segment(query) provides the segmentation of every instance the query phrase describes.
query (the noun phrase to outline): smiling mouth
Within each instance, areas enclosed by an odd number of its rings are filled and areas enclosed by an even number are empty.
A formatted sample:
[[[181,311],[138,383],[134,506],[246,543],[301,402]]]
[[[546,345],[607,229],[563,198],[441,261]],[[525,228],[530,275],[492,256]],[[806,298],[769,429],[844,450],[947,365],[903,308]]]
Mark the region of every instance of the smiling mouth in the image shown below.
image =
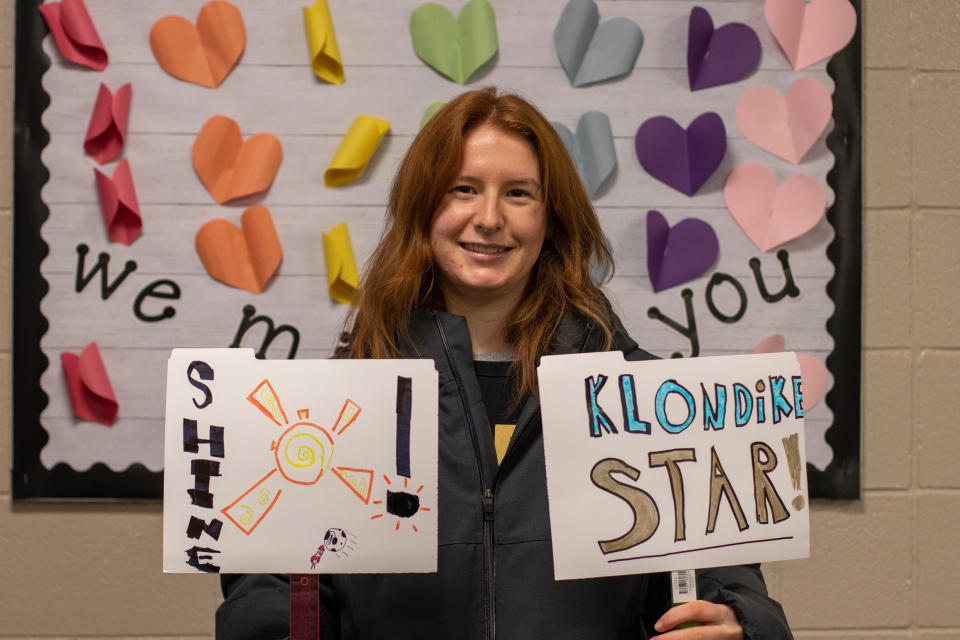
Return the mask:
[[[510,250],[510,248],[506,247],[486,245],[467,243],[461,243],[460,246],[466,250],[472,252],[484,254],[493,255],[504,253]]]

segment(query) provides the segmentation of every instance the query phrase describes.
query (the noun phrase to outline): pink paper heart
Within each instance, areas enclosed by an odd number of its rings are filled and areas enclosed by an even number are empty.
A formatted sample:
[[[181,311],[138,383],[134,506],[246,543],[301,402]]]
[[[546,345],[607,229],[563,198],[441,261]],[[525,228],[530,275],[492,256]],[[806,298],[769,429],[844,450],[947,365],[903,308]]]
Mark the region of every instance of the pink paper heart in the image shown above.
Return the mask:
[[[775,90],[769,87],[756,87],[744,92],[736,106],[736,121],[744,136],[759,147],[797,165],[819,137],[830,121],[832,113],[832,100],[828,89],[819,81],[809,78],[802,78],[795,81],[788,90],[785,99]]]
[[[795,175],[779,186],[771,171],[762,165],[748,164],[735,168],[727,178],[724,188],[724,199],[729,210],[739,225],[755,245],[763,251],[768,251],[805,233],[815,226],[824,215],[826,204],[826,197],[820,185],[814,178],[804,175]]]
[[[812,356],[798,353],[796,356],[801,369],[803,408],[804,412],[808,412],[824,398],[827,386],[827,370],[821,362]],[[774,334],[762,340],[755,349],[753,353],[770,353],[783,352],[785,348],[785,338],[779,334]]]
[[[768,25],[795,70],[801,69],[831,56],[845,46],[855,34],[857,18],[856,11],[848,0],[765,0],[765,15]]]

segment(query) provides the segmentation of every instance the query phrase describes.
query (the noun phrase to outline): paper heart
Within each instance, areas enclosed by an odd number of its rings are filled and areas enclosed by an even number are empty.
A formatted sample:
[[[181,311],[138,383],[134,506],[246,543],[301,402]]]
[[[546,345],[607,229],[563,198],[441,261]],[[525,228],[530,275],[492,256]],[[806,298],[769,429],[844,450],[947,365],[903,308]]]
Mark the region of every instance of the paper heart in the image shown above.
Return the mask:
[[[768,25],[795,70],[801,69],[831,56],[845,46],[852,38],[856,30],[857,17],[855,9],[848,0],[765,0],[765,15]]]
[[[66,381],[72,408],[74,415],[80,419],[110,426],[114,423],[117,414],[118,404],[96,342],[91,342],[84,348],[79,356],[66,352],[61,353],[61,364]]]
[[[636,153],[641,164],[647,172],[655,178],[691,197],[697,192],[719,166],[726,152],[726,134],[723,122],[718,113],[708,112],[697,117],[686,130],[669,117],[659,116],[647,120],[638,129],[635,140]]]
[[[646,224],[647,236],[647,262],[648,274],[655,292],[688,282],[704,274],[715,263],[719,249],[717,235],[709,223],[695,218],[685,218],[672,227],[661,213],[655,210],[649,210],[647,216]]]
[[[267,133],[258,133],[244,141],[238,125],[230,118],[223,116],[214,116],[206,122],[197,136],[191,150],[192,163],[199,178],[218,204],[222,204],[232,199],[248,196],[266,189],[272,184],[283,158],[282,146],[276,137]]]
[[[110,240],[130,246],[142,231],[142,221],[128,160],[124,159],[117,164],[112,179],[94,168],[95,176],[102,213]]]
[[[817,359],[810,355],[797,353],[796,357],[800,366],[802,382],[802,404],[804,412],[808,412],[823,399],[827,389],[827,371],[824,365]],[[774,334],[759,342],[753,353],[772,353],[785,351],[785,338],[779,334]]]
[[[779,186],[771,171],[762,165],[748,164],[736,168],[728,177],[723,192],[726,205],[739,225],[755,245],[763,251],[770,250],[809,231],[825,215],[826,197],[820,185],[814,178],[804,175],[795,175]]]
[[[447,104],[444,102],[432,102],[425,110],[422,116],[418,129],[419,132],[433,117],[436,113]]]
[[[643,44],[643,35],[639,26],[629,19],[618,17],[599,25],[599,12],[594,0],[570,0],[565,7],[554,31],[554,44],[562,66],[572,86],[578,87],[607,80],[627,74],[633,69]]]
[[[84,150],[100,164],[104,164],[119,155],[123,147],[125,136],[132,90],[130,83],[123,84],[114,96],[105,85],[101,83],[84,141]]]
[[[319,77],[333,84],[342,84],[344,80],[344,73],[331,15],[326,0],[316,0],[311,6],[302,8],[303,18],[307,36],[313,71]]]
[[[153,25],[150,34],[150,44],[154,57],[161,68],[171,75],[185,81],[212,88],[219,86],[238,60],[245,47],[246,31],[241,13],[234,5],[224,0],[212,0],[201,7],[195,24],[179,15],[169,15],[162,18]]]
[[[242,215],[242,229],[225,219],[214,219],[201,226],[195,237],[195,249],[205,269],[213,278],[228,285],[260,294],[278,267],[282,257],[282,248],[269,210],[261,205],[246,209]]]
[[[415,53],[426,64],[457,83],[464,84],[473,73],[496,54],[498,47],[495,14],[488,0],[469,0],[456,19],[445,6],[434,3],[423,4],[413,11],[410,20],[410,32]]]
[[[606,267],[602,267],[595,255],[590,264],[590,275],[596,283],[605,283],[611,278],[612,274],[609,268],[614,266],[612,261]],[[612,260],[614,257],[612,244],[606,234],[602,234],[603,242],[606,249]]]
[[[354,120],[333,157],[324,175],[325,187],[338,187],[349,183],[361,176],[383,137],[389,129],[390,123],[385,120],[367,115],[360,115]]]
[[[350,304],[359,284],[359,277],[348,227],[346,223],[339,223],[331,229],[330,233],[323,233],[322,238],[329,294],[334,300],[343,304]]]
[[[598,111],[589,111],[580,116],[575,134],[564,125],[556,122],[550,122],[557,132],[574,162],[590,197],[594,198],[604,183],[610,178],[617,166],[617,161],[610,121],[606,114]]]
[[[743,93],[736,106],[736,120],[740,129],[746,138],[761,148],[797,165],[816,141],[830,121],[832,113],[832,102],[830,92],[823,84],[812,78],[802,78],[795,81],[788,90],[785,100],[776,90],[769,87],[755,87]]]
[[[82,0],[64,0],[60,2],[46,2],[40,5],[39,9],[53,36],[58,48],[63,56],[73,62],[99,71],[105,69],[108,63],[108,57],[94,24]]]
[[[715,30],[710,13],[701,7],[694,7],[690,14],[688,30],[687,65],[689,82],[691,90],[697,90],[738,81],[750,75],[758,66],[761,55],[761,45],[756,32],[750,27],[742,23],[729,23]]]

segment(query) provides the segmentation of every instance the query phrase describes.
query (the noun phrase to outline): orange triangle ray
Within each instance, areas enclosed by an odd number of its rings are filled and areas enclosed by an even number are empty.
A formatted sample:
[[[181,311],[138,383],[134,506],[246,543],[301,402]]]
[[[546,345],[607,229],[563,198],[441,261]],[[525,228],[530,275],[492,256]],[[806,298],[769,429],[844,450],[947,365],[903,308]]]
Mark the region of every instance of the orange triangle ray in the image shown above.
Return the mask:
[[[331,469],[338,478],[366,504],[368,504],[371,496],[374,470],[343,467],[336,467]]]

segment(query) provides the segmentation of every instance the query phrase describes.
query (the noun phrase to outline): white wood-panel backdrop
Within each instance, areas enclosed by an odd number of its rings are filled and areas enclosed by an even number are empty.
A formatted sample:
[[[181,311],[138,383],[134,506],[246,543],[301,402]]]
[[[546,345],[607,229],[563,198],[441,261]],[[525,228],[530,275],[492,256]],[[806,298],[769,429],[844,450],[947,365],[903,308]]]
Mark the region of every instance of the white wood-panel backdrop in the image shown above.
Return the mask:
[[[43,46],[53,62],[42,83],[52,100],[42,119],[52,138],[42,157],[51,174],[42,195],[51,213],[41,232],[51,251],[40,269],[50,288],[40,308],[51,326],[40,343],[51,364],[40,380],[50,400],[40,419],[50,438],[40,457],[47,469],[62,461],[80,472],[101,461],[117,472],[138,461],[154,472],[162,468],[162,414],[166,363],[170,348],[226,346],[234,340],[246,305],[300,332],[299,359],[328,356],[347,311],[328,297],[321,234],[343,220],[348,223],[358,264],[370,255],[380,234],[389,184],[428,104],[447,100],[465,90],[424,65],[413,52],[407,25],[416,0],[328,0],[347,78],[340,87],[316,79],[311,70],[299,3],[291,0],[235,0],[247,27],[247,43],[238,65],[215,91],[167,76],[154,61],[147,38],[152,24],[167,13],[195,20],[201,0],[85,0],[111,58],[102,74],[63,61],[49,36]],[[651,306],[686,326],[681,286],[654,294],[646,271],[645,216],[654,207],[673,224],[691,215],[710,222],[720,238],[720,255],[712,271],[690,283],[702,356],[751,351],[762,338],[777,332],[785,334],[788,348],[825,360],[834,345],[825,325],[834,308],[824,289],[835,271],[825,252],[834,234],[826,219],[805,235],[785,245],[800,296],[771,303],[762,301],[747,261],[758,256],[770,291],[780,291],[784,277],[775,254],[762,254],[746,237],[723,205],[722,186],[731,169],[748,162],[769,166],[780,182],[800,172],[816,177],[833,201],[825,176],[834,164],[823,135],[798,168],[759,149],[741,136],[733,117],[736,100],[750,87],[767,85],[783,93],[797,77],[813,77],[834,89],[823,63],[794,73],[765,24],[762,0],[619,0],[598,2],[601,21],[620,15],[638,22],[645,40],[633,73],[616,81],[572,89],[554,53],[552,33],[564,5],[562,0],[494,0],[500,53],[473,76],[470,87],[493,85],[516,91],[536,103],[549,118],[574,128],[581,113],[600,109],[610,117],[620,169],[594,202],[616,258],[617,273],[607,289],[631,334],[648,350],[664,356],[692,349],[687,338],[647,314]],[[107,240],[93,178],[94,161],[82,151],[83,138],[100,81],[113,90],[131,81],[133,95],[124,156],[130,161],[143,221],[143,234],[130,248]],[[236,119],[245,137],[262,130],[275,134],[283,144],[284,160],[273,186],[265,194],[219,207],[201,185],[190,164],[190,147],[203,122],[217,113]],[[728,151],[720,168],[692,199],[648,177],[635,157],[633,138],[640,123],[655,115],[669,115],[684,126],[704,111],[717,111],[727,127]],[[260,296],[219,284],[206,274],[194,250],[194,234],[205,221],[222,216],[238,224],[243,209],[254,202],[271,209],[285,255],[274,280]],[[764,53],[758,70],[742,82],[690,93],[685,66],[688,15],[694,4],[707,8],[717,25],[737,20],[752,26],[759,36]],[[120,405],[112,428],[73,418],[59,359],[61,351],[78,353],[90,340],[98,343]],[[392,127],[361,179],[334,190],[323,187],[323,172],[352,120],[361,112],[386,119]],[[703,295],[711,274],[717,271],[735,276],[747,294],[747,309],[740,322],[723,324],[710,314]],[[79,243],[89,245],[85,271],[89,271],[100,252],[109,253],[111,281],[131,259],[138,268],[103,301],[97,276],[82,292],[75,291]],[[833,455],[823,436],[833,417],[823,402],[806,414],[808,460],[822,469]],[[176,315],[158,322],[143,322],[133,315],[134,298],[146,285],[160,279],[176,281],[182,294],[178,300],[147,299],[143,311],[154,314],[171,305]],[[741,303],[728,283],[714,290],[715,305],[731,315]],[[280,335],[267,357],[286,357],[290,341]],[[242,344],[259,349],[263,329],[251,329]],[[457,14],[463,1],[446,5]]]

